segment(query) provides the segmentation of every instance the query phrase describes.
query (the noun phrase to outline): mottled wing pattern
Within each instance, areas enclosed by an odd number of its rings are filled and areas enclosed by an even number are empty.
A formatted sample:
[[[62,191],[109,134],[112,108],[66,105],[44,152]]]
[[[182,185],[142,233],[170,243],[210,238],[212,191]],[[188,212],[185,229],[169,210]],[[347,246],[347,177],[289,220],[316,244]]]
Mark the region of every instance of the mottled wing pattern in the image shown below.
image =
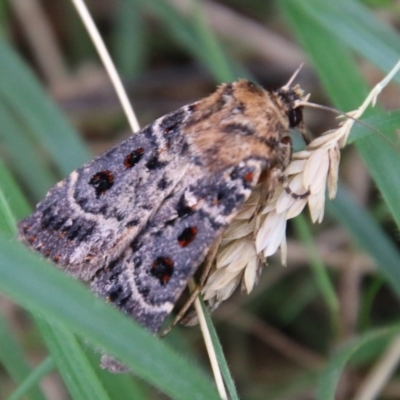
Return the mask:
[[[289,127],[301,125],[301,108],[296,108],[296,101],[304,98],[301,89],[284,87],[269,93],[246,79],[235,82],[221,85],[213,94],[202,100],[161,118],[109,151],[76,171],[53,188],[32,214],[19,223],[19,236],[28,245],[60,265],[71,274],[89,280],[94,291],[108,300],[153,332],[157,332],[190,278],[205,258],[210,248],[233,219],[260,179],[268,195],[272,193],[291,157],[291,142],[287,134]],[[116,371],[121,369],[117,362],[110,360],[104,365]]]
[[[188,280],[204,260],[210,247],[234,217],[240,207],[246,201],[257,181],[266,162],[258,159],[248,159],[235,166],[229,167],[214,175],[205,174],[199,167],[193,166],[179,183],[170,197],[166,199],[146,227],[135,239],[119,259],[97,273],[92,283],[92,289],[97,293],[107,298],[117,306],[153,332],[157,332],[185,287]]]
[[[164,198],[168,196],[185,173],[188,163],[184,156],[188,146],[179,129],[190,114],[190,106],[186,106],[157,120],[112,149],[77,170],[50,190],[45,199],[37,205],[35,212],[19,223],[19,237],[24,242],[53,261],[61,265],[69,272],[84,279],[90,279],[98,269],[110,263],[124,250],[162,203]]]

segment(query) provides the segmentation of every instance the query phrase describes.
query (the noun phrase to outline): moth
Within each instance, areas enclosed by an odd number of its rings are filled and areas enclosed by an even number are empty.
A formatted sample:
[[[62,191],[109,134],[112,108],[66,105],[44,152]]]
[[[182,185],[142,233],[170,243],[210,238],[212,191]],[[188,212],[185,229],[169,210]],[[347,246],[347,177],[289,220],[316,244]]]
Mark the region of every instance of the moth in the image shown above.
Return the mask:
[[[190,278],[204,261],[210,249],[233,219],[258,183],[262,183],[267,193],[272,191],[290,161],[292,150],[289,128],[302,126],[302,107],[296,104],[304,99],[303,91],[297,86],[292,88],[287,85],[274,91],[267,91],[247,79],[221,85],[209,97],[181,108],[158,119],[110,150],[73,172],[49,191],[44,200],[38,204],[34,213],[21,221],[18,226],[20,240],[49,259],[73,276],[90,282],[92,290],[132,317],[153,333],[158,332]]]

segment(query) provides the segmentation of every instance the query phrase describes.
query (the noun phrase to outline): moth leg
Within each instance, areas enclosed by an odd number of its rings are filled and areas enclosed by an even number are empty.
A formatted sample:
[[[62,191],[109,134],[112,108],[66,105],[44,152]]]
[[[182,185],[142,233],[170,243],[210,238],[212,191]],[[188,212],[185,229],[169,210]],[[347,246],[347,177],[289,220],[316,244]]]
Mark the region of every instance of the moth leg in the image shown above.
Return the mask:
[[[301,194],[296,193],[291,190],[289,186],[285,186],[284,188],[285,192],[292,196],[293,198],[297,200],[298,199],[304,199],[311,195],[310,189],[305,192]]]
[[[296,127],[296,128],[300,133],[306,145],[310,144],[311,140],[310,136],[307,132],[306,127],[303,121],[301,124]]]
[[[192,305],[204,287],[206,281],[209,276],[218,250],[222,240],[223,234],[221,234],[217,240],[213,245],[210,250],[205,261],[205,265],[201,274],[199,282],[196,286],[192,292],[191,290],[190,296],[178,313],[175,317],[172,323],[166,328],[163,331],[160,335],[160,337],[166,336],[172,329],[176,325],[183,320],[188,310]]]

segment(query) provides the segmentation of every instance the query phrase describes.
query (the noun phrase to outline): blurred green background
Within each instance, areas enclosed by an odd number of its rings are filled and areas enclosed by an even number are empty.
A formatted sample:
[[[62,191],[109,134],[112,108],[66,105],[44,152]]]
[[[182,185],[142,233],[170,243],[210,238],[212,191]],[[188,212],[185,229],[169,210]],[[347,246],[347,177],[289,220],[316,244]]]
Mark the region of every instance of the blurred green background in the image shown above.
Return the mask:
[[[177,328],[161,342],[90,294],[88,290],[15,243],[15,221],[27,215],[53,184],[76,168],[129,135],[126,121],[113,89],[72,4],[67,0],[0,0],[0,78],[0,293],[0,399],[206,399],[217,398],[199,328]],[[391,144],[364,126],[356,126],[349,140],[354,143],[342,152],[340,189],[336,200],[328,204],[324,222],[312,227],[306,213],[288,225],[288,267],[281,267],[278,258],[272,258],[257,287],[249,296],[234,295],[212,315],[236,390],[227,372],[230,398],[303,400],[308,399],[400,399],[400,378],[397,367],[400,357],[399,333],[400,261],[398,226],[400,222],[400,159],[398,133],[400,117],[399,75],[379,98],[379,106],[367,112],[364,121],[391,139]],[[400,2],[384,0],[281,0],[277,1],[93,0],[86,2],[122,76],[141,126],[168,112],[211,93],[217,84],[248,76],[270,89],[284,84],[303,61],[304,66],[297,80],[313,101],[347,111],[358,108],[368,92],[400,58]],[[104,348],[123,359],[136,374],[112,375],[98,368],[99,356],[92,348]],[[338,124],[332,115],[320,110],[306,110],[306,120],[310,133],[316,136]]]

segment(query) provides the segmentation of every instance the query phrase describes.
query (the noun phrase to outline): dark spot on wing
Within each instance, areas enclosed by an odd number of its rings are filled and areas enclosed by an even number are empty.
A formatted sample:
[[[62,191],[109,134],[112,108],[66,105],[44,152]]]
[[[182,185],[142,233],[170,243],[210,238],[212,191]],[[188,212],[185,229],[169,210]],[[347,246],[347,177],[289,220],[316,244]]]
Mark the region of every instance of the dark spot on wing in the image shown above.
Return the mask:
[[[150,272],[154,277],[158,279],[161,285],[164,285],[168,283],[173,273],[174,267],[174,262],[168,257],[157,257],[154,261],[151,268]]]
[[[160,190],[164,190],[172,183],[164,176],[158,181],[157,186],[157,188]]]
[[[157,155],[155,155],[151,157],[146,164],[146,166],[149,170],[153,170],[163,168],[168,163],[159,161],[159,156]]]
[[[127,155],[124,160],[124,164],[126,168],[131,168],[135,165],[140,161],[144,154],[144,149],[141,147],[140,147],[135,150]]]
[[[185,228],[182,232],[178,237],[178,242],[181,247],[185,247],[192,243],[196,236],[198,232],[198,231],[197,227],[193,226],[192,226]]]
[[[189,215],[193,213],[193,210],[187,203],[184,195],[182,195],[177,204],[176,209],[177,212],[179,217],[184,217]]]
[[[93,175],[89,182],[89,184],[93,186],[95,190],[96,194],[97,198],[98,197],[108,191],[113,185],[114,181],[114,177],[110,170],[103,170]]]

